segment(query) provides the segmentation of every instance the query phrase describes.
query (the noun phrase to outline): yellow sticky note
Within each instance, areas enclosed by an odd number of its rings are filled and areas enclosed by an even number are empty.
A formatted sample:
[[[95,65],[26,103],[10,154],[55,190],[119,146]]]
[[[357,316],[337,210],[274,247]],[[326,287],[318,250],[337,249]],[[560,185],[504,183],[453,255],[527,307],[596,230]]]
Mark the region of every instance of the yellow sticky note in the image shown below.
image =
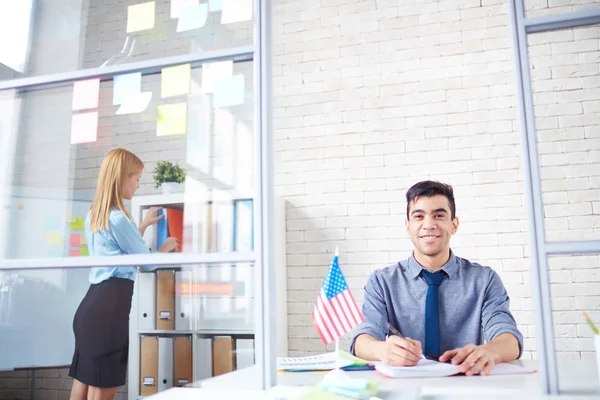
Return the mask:
[[[89,256],[89,250],[87,246],[79,248],[80,256]]]
[[[80,244],[83,245],[87,245],[87,241],[85,233],[81,233],[80,236]]]
[[[62,237],[60,233],[46,233],[46,243],[52,245],[60,245],[62,242]]]
[[[186,134],[187,126],[187,103],[177,103],[158,106],[157,125],[157,136],[165,136]]]
[[[126,32],[130,33],[152,29],[155,24],[155,1],[143,3],[129,6],[127,16],[127,25]]]
[[[68,213],[65,217],[65,221],[71,223],[76,221],[76,217],[74,213]]]
[[[75,221],[70,223],[70,226],[71,230],[84,230],[84,222],[85,222],[84,218],[76,218],[76,220]]]
[[[161,72],[161,98],[165,98],[180,95],[184,95],[189,94],[190,90],[191,72],[191,64],[185,64],[166,68],[163,68]]]

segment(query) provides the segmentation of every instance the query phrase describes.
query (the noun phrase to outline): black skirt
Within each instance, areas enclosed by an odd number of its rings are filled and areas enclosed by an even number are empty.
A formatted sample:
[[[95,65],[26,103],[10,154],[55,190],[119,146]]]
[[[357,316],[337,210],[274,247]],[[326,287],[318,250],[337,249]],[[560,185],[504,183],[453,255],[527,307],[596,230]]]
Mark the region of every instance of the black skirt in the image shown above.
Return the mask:
[[[129,279],[117,278],[111,278],[98,284],[92,284],[77,310],[74,317],[73,326],[75,337],[75,349],[70,369],[69,376],[87,385],[103,388],[110,388],[124,385],[126,381],[129,341],[129,317],[133,292],[133,281]]]

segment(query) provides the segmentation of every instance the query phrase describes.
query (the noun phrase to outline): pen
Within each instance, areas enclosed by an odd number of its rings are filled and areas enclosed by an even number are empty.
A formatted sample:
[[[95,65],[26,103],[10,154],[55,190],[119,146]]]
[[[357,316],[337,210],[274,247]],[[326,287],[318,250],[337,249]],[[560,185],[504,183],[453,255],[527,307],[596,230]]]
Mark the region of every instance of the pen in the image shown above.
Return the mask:
[[[402,335],[402,333],[392,325],[388,322],[387,321],[386,329],[387,327],[388,331],[395,335],[405,339],[404,335]],[[426,359],[425,355],[423,354],[422,353],[420,359]]]
[[[587,323],[595,334],[597,335],[600,334],[600,332],[593,322],[592,321],[586,312],[584,310],[583,314],[585,319]]]

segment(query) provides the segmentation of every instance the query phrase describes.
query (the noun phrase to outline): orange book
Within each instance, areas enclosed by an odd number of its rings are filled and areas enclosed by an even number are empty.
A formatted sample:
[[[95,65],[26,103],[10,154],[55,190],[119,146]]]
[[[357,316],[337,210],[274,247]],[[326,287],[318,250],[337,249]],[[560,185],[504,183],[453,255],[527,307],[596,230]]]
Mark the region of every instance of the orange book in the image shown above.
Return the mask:
[[[180,252],[183,245],[183,211],[169,208],[166,208],[167,216],[167,220],[169,231],[169,236],[173,237],[177,239],[180,245]]]

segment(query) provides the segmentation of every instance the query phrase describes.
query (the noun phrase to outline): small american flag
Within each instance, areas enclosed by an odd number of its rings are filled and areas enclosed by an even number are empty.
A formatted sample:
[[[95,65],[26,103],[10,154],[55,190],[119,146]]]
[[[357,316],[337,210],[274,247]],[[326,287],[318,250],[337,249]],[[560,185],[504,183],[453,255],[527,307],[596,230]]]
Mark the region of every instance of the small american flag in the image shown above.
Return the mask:
[[[352,296],[338,264],[338,258],[337,253],[334,257],[326,278],[322,287],[313,312],[313,322],[322,340],[325,344],[329,344],[348,332],[365,320]]]

